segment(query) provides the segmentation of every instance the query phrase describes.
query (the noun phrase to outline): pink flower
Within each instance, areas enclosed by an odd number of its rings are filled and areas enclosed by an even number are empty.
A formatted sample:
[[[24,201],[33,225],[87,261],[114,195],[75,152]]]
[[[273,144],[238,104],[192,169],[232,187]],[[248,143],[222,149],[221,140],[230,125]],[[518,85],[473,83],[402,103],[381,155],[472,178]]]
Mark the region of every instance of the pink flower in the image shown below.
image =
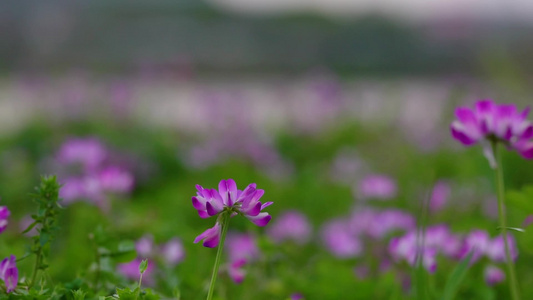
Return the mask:
[[[360,256],[363,250],[363,244],[356,236],[350,233],[348,223],[344,220],[333,220],[323,226],[321,233],[322,239],[325,245],[332,254],[339,258],[350,258]]]
[[[287,211],[276,218],[276,222],[271,225],[267,230],[267,234],[274,242],[279,243],[288,240],[293,241],[297,244],[304,244],[308,242],[311,237],[311,226],[306,216],[298,211]]]
[[[97,168],[107,157],[107,151],[101,142],[95,138],[72,138],[63,144],[59,152],[59,161],[66,164],[73,164],[77,163],[82,165],[86,171],[91,171]]]
[[[7,293],[14,291],[17,286],[18,282],[18,270],[16,266],[16,258],[13,254],[8,258],[6,258],[0,262],[0,279],[4,281],[6,287]]]
[[[196,187],[198,191],[196,196],[192,196],[192,203],[201,218],[208,218],[219,214],[226,210],[233,215],[240,214],[247,218],[253,223],[258,226],[266,226],[272,218],[267,212],[262,212],[263,209],[274,203],[270,202],[261,203],[259,200],[264,194],[264,190],[256,189],[256,183],[249,184],[243,191],[237,189],[237,185],[233,179],[229,179],[220,181],[218,191],[214,189],[205,189],[198,184]],[[207,230],[195,239],[195,243],[205,238],[206,240],[203,245],[207,247],[216,247],[219,241],[220,227],[218,223],[212,228]]]
[[[245,277],[246,273],[246,272],[243,268],[246,263],[246,259],[240,259],[230,263],[228,269],[228,274],[233,281],[238,284],[242,283]]]
[[[442,209],[445,205],[447,201],[451,191],[451,189],[448,183],[444,181],[438,181],[435,185],[433,189],[429,204],[429,208],[432,212],[436,212]]]
[[[139,239],[135,244],[135,248],[137,252],[137,253],[140,257],[145,258],[149,257],[152,255],[154,246],[153,237],[149,235],[146,235]]]
[[[451,125],[451,130],[452,136],[466,146],[471,146],[483,140],[498,141],[519,152],[525,159],[533,159],[533,142],[529,140],[533,137],[533,125],[526,119],[529,112],[529,107],[518,113],[516,105],[496,104],[491,100],[480,100],[475,103],[475,108],[460,107],[455,110],[457,120],[453,121]]]
[[[227,235],[225,247],[226,247],[228,251],[229,261],[236,261],[244,258],[248,262],[255,259],[259,256],[259,250],[257,246],[256,242],[253,236],[249,234],[243,234],[231,232]]]

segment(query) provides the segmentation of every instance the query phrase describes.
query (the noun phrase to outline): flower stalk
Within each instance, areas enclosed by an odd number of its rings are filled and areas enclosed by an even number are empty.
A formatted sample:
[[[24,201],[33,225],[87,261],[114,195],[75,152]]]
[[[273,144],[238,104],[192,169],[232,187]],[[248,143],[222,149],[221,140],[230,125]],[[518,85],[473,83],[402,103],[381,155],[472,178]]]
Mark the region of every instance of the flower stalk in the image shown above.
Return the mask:
[[[220,241],[218,247],[215,261],[212,274],[211,280],[207,297],[207,300],[211,300],[213,296],[214,292],[215,283],[217,278],[219,267],[221,263],[223,250],[226,236],[229,226],[230,214],[232,213],[229,211],[225,211],[220,214],[221,232]]]
[[[499,142],[494,140],[491,143],[494,156],[496,160],[496,165],[494,169],[497,189],[498,211],[499,220],[505,247],[505,254],[507,270],[509,275],[509,280],[511,295],[513,300],[519,300],[520,298],[518,285],[514,263],[511,256],[507,232],[507,223],[505,210],[504,197],[505,190],[504,189],[503,169]]]

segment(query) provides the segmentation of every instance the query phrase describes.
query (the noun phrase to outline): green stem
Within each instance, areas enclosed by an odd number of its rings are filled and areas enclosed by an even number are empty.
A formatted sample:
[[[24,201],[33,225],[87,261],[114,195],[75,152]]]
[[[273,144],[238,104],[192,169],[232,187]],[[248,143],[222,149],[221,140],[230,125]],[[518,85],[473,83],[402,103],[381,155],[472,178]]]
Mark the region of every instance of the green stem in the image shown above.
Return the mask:
[[[27,286],[30,288],[34,285],[37,273],[40,266],[42,248],[40,247],[36,254],[36,260],[33,271],[32,278],[29,285]]]
[[[519,300],[520,298],[514,263],[511,257],[510,249],[508,240],[507,229],[507,224],[504,201],[504,187],[503,170],[500,147],[497,141],[492,141],[492,148],[496,161],[495,173],[497,189],[498,211],[500,226],[502,233],[504,241],[506,262],[509,279],[511,294],[513,300]]]
[[[207,300],[211,300],[213,296],[216,279],[218,274],[218,270],[221,262],[222,253],[223,251],[226,234],[229,226],[229,219],[231,212],[224,211],[221,216],[222,221],[221,224],[222,228],[221,229],[221,235],[214,266],[210,284],[209,291],[207,296]]]

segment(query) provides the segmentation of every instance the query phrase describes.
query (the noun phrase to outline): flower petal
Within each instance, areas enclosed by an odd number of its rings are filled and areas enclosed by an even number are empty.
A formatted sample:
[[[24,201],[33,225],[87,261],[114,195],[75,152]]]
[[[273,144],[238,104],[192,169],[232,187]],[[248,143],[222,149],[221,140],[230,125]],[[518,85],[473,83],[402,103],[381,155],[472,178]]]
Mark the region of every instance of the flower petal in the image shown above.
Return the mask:
[[[268,224],[272,217],[267,213],[266,212],[262,212],[256,216],[246,216],[251,222],[258,226],[263,227],[267,225]]]

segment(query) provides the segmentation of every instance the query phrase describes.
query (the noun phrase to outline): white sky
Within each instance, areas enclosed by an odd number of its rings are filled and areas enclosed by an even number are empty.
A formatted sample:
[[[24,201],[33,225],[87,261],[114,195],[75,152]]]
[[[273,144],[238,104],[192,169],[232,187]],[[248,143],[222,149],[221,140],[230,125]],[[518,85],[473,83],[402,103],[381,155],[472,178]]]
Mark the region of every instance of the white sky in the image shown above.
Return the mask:
[[[351,16],[373,12],[381,13],[413,21],[428,21],[436,19],[463,18],[486,18],[498,20],[511,19],[533,23],[533,0],[207,0],[218,6],[231,11],[246,13],[257,13],[264,14],[285,12],[312,11],[328,14],[344,16]]]

